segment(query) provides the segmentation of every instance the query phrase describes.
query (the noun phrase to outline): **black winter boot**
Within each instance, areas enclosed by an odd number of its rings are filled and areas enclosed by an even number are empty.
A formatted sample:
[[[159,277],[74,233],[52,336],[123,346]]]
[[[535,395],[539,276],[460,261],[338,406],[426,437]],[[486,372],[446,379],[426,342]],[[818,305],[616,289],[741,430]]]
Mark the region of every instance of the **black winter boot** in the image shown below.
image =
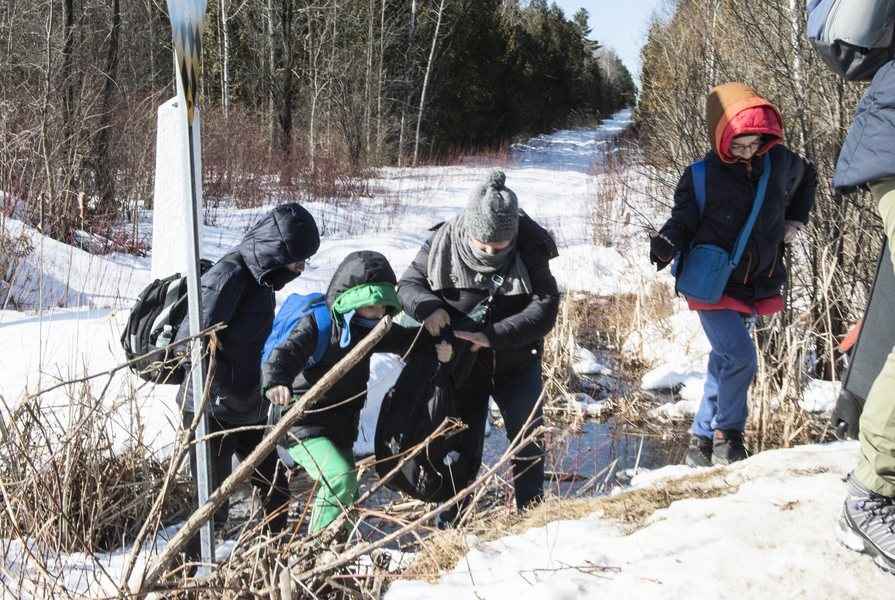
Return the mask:
[[[744,446],[742,432],[735,430],[716,430],[714,434],[712,456],[711,461],[713,465],[727,465],[747,458],[747,452]]]
[[[713,439],[693,434],[691,436],[688,449],[686,456],[686,465],[692,467],[706,467],[711,466],[712,462],[713,448]]]

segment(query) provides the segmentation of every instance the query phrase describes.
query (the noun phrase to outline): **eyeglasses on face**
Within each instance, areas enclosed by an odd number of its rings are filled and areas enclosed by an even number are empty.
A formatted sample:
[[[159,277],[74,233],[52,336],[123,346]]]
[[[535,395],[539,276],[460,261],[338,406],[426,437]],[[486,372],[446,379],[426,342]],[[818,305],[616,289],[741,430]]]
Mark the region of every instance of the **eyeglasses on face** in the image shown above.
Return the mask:
[[[730,148],[731,151],[742,151],[757,150],[761,145],[763,141],[760,137],[754,141],[750,143],[744,143],[735,141],[731,143]]]

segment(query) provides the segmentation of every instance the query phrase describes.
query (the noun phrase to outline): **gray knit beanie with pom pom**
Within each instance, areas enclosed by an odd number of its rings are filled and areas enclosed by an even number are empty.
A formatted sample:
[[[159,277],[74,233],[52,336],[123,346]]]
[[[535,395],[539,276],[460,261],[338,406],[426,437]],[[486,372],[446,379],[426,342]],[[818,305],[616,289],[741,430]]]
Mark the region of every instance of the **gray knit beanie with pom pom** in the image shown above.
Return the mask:
[[[518,230],[519,209],[517,197],[513,191],[505,187],[506,174],[499,170],[493,170],[485,182],[477,187],[470,198],[464,213],[464,224],[468,235],[479,241],[489,243],[513,240]]]

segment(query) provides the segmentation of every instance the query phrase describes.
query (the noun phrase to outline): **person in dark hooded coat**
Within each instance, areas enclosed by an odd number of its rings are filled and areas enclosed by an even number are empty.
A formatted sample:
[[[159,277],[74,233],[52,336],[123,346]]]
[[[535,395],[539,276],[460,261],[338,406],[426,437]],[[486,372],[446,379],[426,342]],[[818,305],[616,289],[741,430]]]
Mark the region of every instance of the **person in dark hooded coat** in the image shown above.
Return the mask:
[[[311,214],[298,204],[292,203],[276,207],[249,229],[240,244],[211,267],[201,278],[202,329],[222,322],[228,326],[217,334],[219,344],[214,357],[214,368],[208,391],[209,436],[208,441],[211,469],[210,491],[216,489],[231,472],[232,459],[247,456],[263,438],[268,403],[260,391],[260,359],[263,346],[272,326],[275,310],[275,292],[300,275],[307,259],[318,250],[320,242],[319,231]],[[273,452],[256,470],[251,482],[260,492],[268,512],[278,511],[270,526],[272,530],[279,530],[286,524],[286,510],[277,510],[288,503],[289,495],[285,480],[277,468],[276,456]],[[190,378],[186,377],[177,395],[182,407],[185,427],[194,420],[194,408]],[[224,522],[227,517],[229,507],[225,504],[215,515],[215,522]],[[191,448],[190,461],[194,481],[197,474],[195,452]],[[188,323],[184,321],[178,333],[179,338],[189,337]],[[248,426],[259,426],[255,429],[240,430]],[[196,553],[196,547],[187,552]]]
[[[783,146],[783,121],[777,109],[750,87],[740,83],[729,83],[714,87],[707,99],[708,134],[713,148],[705,157],[705,207],[701,211],[696,199],[691,165],[681,176],[675,192],[672,215],[650,242],[650,259],[661,270],[680,253],[685,261],[688,250],[698,244],[710,244],[731,253],[753,208],[766,157],[771,171],[764,200],[739,264],[729,278],[719,303],[706,303],[687,297],[689,308],[697,312],[711,347],[703,398],[692,425],[687,465],[727,464],[747,457],[742,435],[746,424],[748,390],[757,371],[757,353],[750,331],[755,318],[783,310],[782,290],[787,278],[784,256],[785,244],[791,242],[808,221],[814,202],[817,180],[813,164]]]
[[[274,349],[262,367],[262,388],[267,398],[280,408],[301,397],[357,345],[373,328],[384,315],[400,313],[401,305],[395,290],[396,277],[387,259],[379,252],[357,251],[349,254],[337,268],[328,287],[326,300],[333,317],[328,347],[318,363],[308,364],[316,346],[319,331],[313,314],[308,314],[297,323],[285,340]],[[339,379],[292,427],[284,443],[291,458],[319,483],[310,520],[309,533],[315,533],[327,527],[356,499],[357,481],[352,447],[358,433],[360,414],[363,409],[372,353],[368,353]],[[415,331],[395,326],[376,346],[373,352],[404,352],[411,344]]]
[[[476,188],[462,214],[438,226],[399,281],[398,292],[407,313],[422,323],[430,335],[437,338],[445,328],[452,328],[458,343],[470,344],[479,357],[456,396],[481,412],[474,424],[478,428],[479,454],[484,440],[484,426],[489,397],[493,397],[503,415],[509,440],[528,435],[541,424],[542,356],[544,338],[555,325],[559,302],[559,291],[548,262],[559,253],[549,233],[519,209],[517,196],[505,184],[505,173],[494,170],[485,182]],[[521,512],[543,499],[544,449],[539,439],[526,443],[513,460],[515,501]],[[489,304],[484,323],[476,317]],[[453,520],[453,513],[444,517]]]

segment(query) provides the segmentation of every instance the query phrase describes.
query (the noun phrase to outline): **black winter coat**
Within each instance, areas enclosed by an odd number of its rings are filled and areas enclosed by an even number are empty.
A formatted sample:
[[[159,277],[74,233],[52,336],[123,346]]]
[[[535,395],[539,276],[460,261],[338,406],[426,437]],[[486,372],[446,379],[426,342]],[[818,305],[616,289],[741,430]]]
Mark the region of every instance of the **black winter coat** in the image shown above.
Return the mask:
[[[247,232],[239,246],[221,259],[201,277],[202,324],[203,328],[222,322],[228,326],[218,334],[219,347],[215,355],[215,367],[209,398],[210,414],[219,421],[233,425],[259,424],[266,419],[267,403],[259,391],[261,351],[272,326],[275,307],[274,291],[298,276],[284,268],[288,264],[304,260],[316,252],[319,246],[319,233],[312,216],[298,204],[287,204],[278,207],[266,215]],[[186,393],[185,411],[193,411],[191,382],[188,377],[180,390],[179,399]],[[177,333],[179,338],[189,337],[189,322],[185,319]]]
[[[543,339],[554,326],[559,306],[559,289],[549,267],[549,261],[559,255],[555,243],[547,231],[526,215],[521,215],[519,222],[517,249],[529,272],[533,288],[533,294],[506,296],[499,293],[494,298],[489,322],[483,329],[491,344],[490,352],[480,351],[480,360],[490,373],[508,373],[527,366],[539,357],[543,349]],[[428,259],[432,237],[423,246],[399,282],[398,293],[406,312],[421,323],[439,308],[445,308],[451,317],[452,325],[459,329],[465,316],[489,295],[485,290],[449,288],[435,292],[431,290],[428,279]]]
[[[770,150],[772,173],[761,212],[749,238],[743,258],[729,280],[725,294],[748,303],[780,294],[787,277],[783,256],[784,222],[789,220],[807,223],[814,203],[817,181],[816,170],[811,163],[780,144]],[[751,162],[751,172],[744,163],[726,164],[712,151],[706,157],[706,207],[701,216],[695,198],[690,167],[685,170],[677,185],[671,217],[660,231],[672,243],[677,253],[697,244],[713,244],[731,252],[752,208],[758,183],[763,171],[763,157],[755,157]]]
[[[345,348],[339,347],[344,324],[334,318],[328,349],[319,364],[305,368],[316,346],[318,331],[315,319],[309,314],[298,323],[287,338],[272,353],[262,368],[262,387],[264,391],[279,385],[291,387],[294,394],[300,396],[305,393],[367,335],[372,330],[355,324],[351,324],[351,343]],[[371,353],[366,356],[334,384],[312,409],[308,410],[289,432],[290,439],[304,439],[312,437],[325,436],[341,449],[350,450],[357,435],[360,413],[365,403],[365,392],[369,376]],[[362,251],[353,253],[339,266],[331,281],[326,294],[327,305],[331,308],[339,295],[349,289],[365,283],[380,282],[396,283],[396,277],[389,264],[378,253]],[[403,353],[411,344],[415,332],[394,325],[390,332],[374,347],[374,352],[388,352]]]

